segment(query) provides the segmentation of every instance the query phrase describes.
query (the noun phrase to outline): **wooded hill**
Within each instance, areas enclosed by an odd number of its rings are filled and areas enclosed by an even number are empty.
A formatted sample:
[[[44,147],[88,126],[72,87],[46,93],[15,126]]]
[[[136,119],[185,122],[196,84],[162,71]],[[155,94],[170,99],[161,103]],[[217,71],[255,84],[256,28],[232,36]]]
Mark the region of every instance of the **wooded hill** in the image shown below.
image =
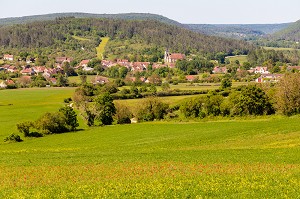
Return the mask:
[[[178,52],[188,54],[195,52],[200,52],[204,54],[215,54],[221,52],[230,55],[237,53],[246,54],[253,47],[246,42],[204,35],[176,26],[170,25],[154,20],[132,20],[110,19],[80,18],[69,17],[67,18],[57,18],[51,21],[43,21],[17,25],[6,26],[0,27],[0,44],[2,47],[2,51],[16,50],[23,51],[27,49],[40,49],[44,52],[46,48],[49,54],[58,49],[64,52],[85,50],[81,54],[87,53],[87,52],[96,54],[95,48],[100,42],[100,37],[107,36],[114,40],[127,41],[129,40],[133,42],[151,46],[155,46],[166,49],[167,48],[172,52]],[[83,40],[74,38],[74,36],[86,38]]]
[[[300,42],[300,20],[298,20],[298,21],[289,25],[289,26],[282,30],[276,33],[271,37],[274,39],[281,40],[285,40],[297,42]]]
[[[171,25],[183,26],[182,24],[176,21],[170,19],[161,15],[146,13],[134,13],[112,14],[100,14],[82,13],[78,12],[72,13],[57,13],[40,15],[26,16],[22,17],[6,18],[0,19],[0,25],[6,25],[21,24],[39,21],[55,20],[57,18],[67,17],[82,18],[95,18],[110,19],[114,19],[135,20],[154,20],[165,23]]]
[[[292,24],[290,23],[284,23],[280,24],[187,24],[186,26],[190,29],[204,34],[217,36],[233,38],[238,39],[249,39],[257,37],[262,37],[268,34],[272,34],[281,30],[282,30]]]

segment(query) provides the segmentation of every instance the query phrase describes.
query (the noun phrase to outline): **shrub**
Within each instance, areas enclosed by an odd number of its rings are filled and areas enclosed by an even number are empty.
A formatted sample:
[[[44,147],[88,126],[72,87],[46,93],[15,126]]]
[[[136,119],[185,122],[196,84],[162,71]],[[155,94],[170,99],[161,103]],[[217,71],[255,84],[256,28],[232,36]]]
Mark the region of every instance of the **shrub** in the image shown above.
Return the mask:
[[[116,111],[115,118],[117,122],[117,124],[129,124],[131,123],[131,119],[133,116],[133,115],[129,108],[126,106],[118,104],[116,104]]]
[[[10,135],[4,139],[4,142],[22,142],[23,141],[20,137],[19,135],[12,134]]]
[[[67,132],[68,130],[68,128],[66,126],[66,118],[63,113],[59,112],[54,112],[56,113],[48,113],[44,114],[41,118],[36,121],[36,128],[42,130],[44,134],[51,134]]]

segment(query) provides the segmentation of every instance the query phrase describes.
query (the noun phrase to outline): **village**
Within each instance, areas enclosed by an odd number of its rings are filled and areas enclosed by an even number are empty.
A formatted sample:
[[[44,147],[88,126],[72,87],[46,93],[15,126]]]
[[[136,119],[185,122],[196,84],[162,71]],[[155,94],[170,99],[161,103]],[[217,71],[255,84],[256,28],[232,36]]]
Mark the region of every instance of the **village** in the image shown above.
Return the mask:
[[[66,75],[66,71],[64,71],[64,65],[68,65],[70,68],[70,64],[74,59],[71,57],[56,57],[54,67],[38,66],[35,63],[35,58],[26,59],[26,64],[20,66],[21,60],[16,59],[14,55],[6,54],[3,57],[3,63],[0,67],[0,73],[6,74],[10,74],[5,80],[2,76],[2,81],[0,81],[0,88],[9,88],[10,86],[15,89],[14,85],[20,81],[30,82],[33,76],[42,76],[48,82],[47,86],[56,86],[57,82],[57,75]],[[164,61],[160,63],[142,62],[131,62],[127,59],[105,60],[101,60],[101,65],[104,70],[114,67],[125,67],[132,74],[139,72],[147,71],[150,66],[153,70],[165,67],[171,69],[175,69],[177,61],[186,60],[186,55],[179,53],[170,53],[166,50],[164,56]],[[281,73],[277,73],[273,74],[269,72],[268,67],[256,66],[255,68],[251,68],[248,70],[244,70],[239,67],[236,71],[236,73],[242,73],[254,76],[256,78],[252,81],[259,83],[268,82],[277,82],[285,74]],[[89,66],[90,60],[81,60],[77,65],[71,68],[76,72],[80,71],[84,74],[97,74],[96,78],[91,81],[95,84],[101,83],[101,84],[109,82],[109,78],[98,74],[93,67]],[[210,72],[212,76],[217,75],[218,76],[228,74],[230,70],[225,66],[216,65]],[[280,71],[290,71],[294,72],[300,70],[300,66],[288,66],[284,67],[280,67]],[[187,74],[185,77],[185,82],[194,82],[199,80],[199,75],[191,75]],[[145,83],[149,83],[148,77],[140,77],[140,80]],[[135,81],[134,74],[128,79],[131,81]]]

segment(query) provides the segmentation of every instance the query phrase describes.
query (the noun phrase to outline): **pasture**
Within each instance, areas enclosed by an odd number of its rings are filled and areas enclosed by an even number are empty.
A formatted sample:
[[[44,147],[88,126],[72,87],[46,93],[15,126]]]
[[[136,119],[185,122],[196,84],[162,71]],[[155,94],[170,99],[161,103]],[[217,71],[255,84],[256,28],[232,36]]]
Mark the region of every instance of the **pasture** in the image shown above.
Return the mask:
[[[83,131],[47,136],[42,138],[28,139],[20,143],[8,143],[0,142],[0,198],[226,198],[298,198],[300,186],[300,135],[299,116],[289,117],[273,116],[248,119],[226,119],[215,121],[165,122],[155,122],[127,125],[118,125],[88,128],[80,122],[80,127]],[[63,99],[71,96],[74,90],[70,89],[49,88],[47,89],[32,89],[4,90],[0,91],[0,120],[1,130],[0,137],[4,137],[15,130],[15,123],[26,120],[34,120],[47,111],[55,111],[63,105]]]
[[[99,59],[103,59],[103,53],[105,52],[105,48],[110,38],[108,37],[102,37],[101,40],[102,40],[98,47],[96,48],[97,52],[97,56]]]
[[[283,51],[299,51],[299,49],[291,48],[284,48],[270,47],[262,47],[267,50]]]
[[[241,63],[239,64],[243,64],[243,63],[248,61],[247,56],[248,55],[240,55],[236,56],[230,56],[225,58],[228,58],[231,63],[235,62],[237,60]]]

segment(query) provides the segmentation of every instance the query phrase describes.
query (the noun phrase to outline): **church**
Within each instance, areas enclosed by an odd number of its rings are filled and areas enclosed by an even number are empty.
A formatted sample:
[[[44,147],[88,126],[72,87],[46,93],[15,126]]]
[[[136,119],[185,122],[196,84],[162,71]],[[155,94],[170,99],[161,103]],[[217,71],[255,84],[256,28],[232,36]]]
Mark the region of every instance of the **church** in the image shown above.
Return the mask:
[[[179,60],[181,60],[185,59],[185,55],[184,54],[176,53],[172,53],[172,54],[167,51],[169,50],[165,51],[164,61],[166,64],[169,63],[175,63]]]

